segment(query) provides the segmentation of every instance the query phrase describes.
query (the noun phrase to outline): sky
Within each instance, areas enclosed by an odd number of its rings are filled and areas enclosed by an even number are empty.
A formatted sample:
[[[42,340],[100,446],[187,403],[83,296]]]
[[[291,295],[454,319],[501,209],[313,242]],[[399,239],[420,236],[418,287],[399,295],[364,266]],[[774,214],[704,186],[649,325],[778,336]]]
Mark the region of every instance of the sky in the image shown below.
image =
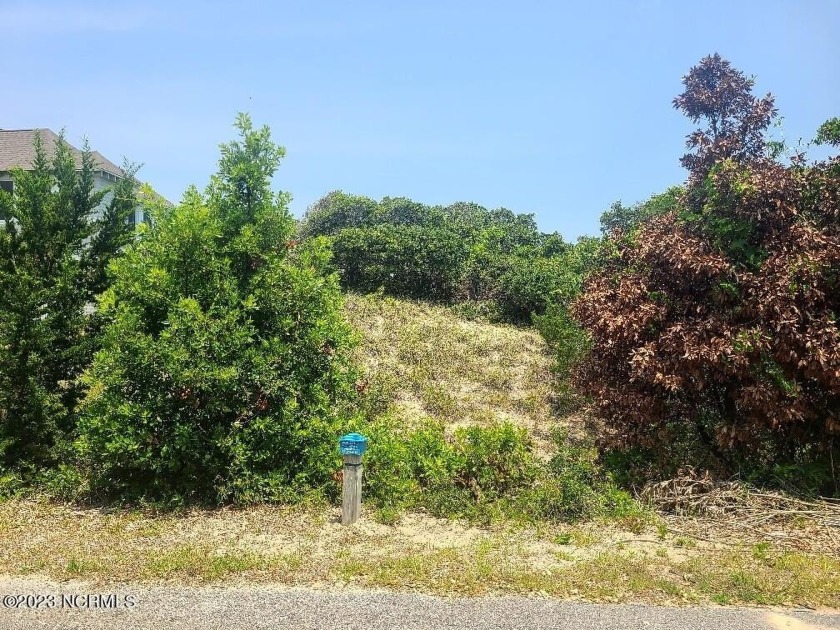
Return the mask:
[[[267,124],[288,153],[275,177],[275,187],[293,194],[292,211],[297,215],[332,189],[379,198],[403,196],[432,205],[468,201],[534,215],[542,231],[558,231],[569,240],[599,231],[598,217],[613,201],[638,202],[686,179],[678,161],[692,124],[671,106],[683,77],[703,56],[717,52],[756,80],[756,93],[772,92],[784,121],[776,137],[811,139],[820,123],[840,113],[840,0],[671,2],[662,0],[596,2],[463,0],[274,2],[228,1],[61,2],[0,0],[0,128],[64,128],[69,141],[78,146],[83,138],[114,163],[125,159],[144,164],[138,176],[175,203],[191,183],[203,188],[216,168],[219,144],[237,137],[232,125],[238,111],[249,112],[257,125]]]

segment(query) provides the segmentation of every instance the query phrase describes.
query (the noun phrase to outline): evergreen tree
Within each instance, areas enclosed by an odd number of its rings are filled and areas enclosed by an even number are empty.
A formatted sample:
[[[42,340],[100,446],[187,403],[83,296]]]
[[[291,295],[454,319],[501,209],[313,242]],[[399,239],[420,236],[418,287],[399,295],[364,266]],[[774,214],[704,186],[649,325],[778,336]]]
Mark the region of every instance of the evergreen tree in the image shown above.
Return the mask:
[[[113,197],[100,209],[109,190],[95,190],[95,159],[86,144],[81,154],[81,169],[77,169],[72,150],[61,135],[52,156],[47,155],[40,137],[36,133],[33,169],[13,171],[14,193],[0,192],[0,215],[6,219],[0,231],[0,467],[28,478],[41,467],[53,465],[74,429],[74,411],[83,392],[78,377],[87,364],[97,343],[94,325],[85,308],[104,287],[106,265],[131,238],[131,227],[126,220],[136,203],[132,168],[115,188]]]

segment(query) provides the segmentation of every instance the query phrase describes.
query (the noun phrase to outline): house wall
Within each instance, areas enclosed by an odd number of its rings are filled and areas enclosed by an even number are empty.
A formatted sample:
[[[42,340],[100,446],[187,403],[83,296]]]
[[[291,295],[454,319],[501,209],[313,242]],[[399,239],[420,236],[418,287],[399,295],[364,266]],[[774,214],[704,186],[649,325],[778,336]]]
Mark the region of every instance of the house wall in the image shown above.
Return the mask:
[[[94,180],[94,188],[98,191],[113,186],[116,182],[115,178],[101,172],[96,172]],[[101,218],[105,208],[113,197],[113,192],[109,191],[104,197],[101,203],[97,208],[95,215],[96,218]],[[138,206],[135,210],[134,215],[134,224],[137,225],[144,220],[144,213],[142,208]],[[12,181],[11,173],[6,172],[0,172],[0,181]],[[4,223],[0,220],[0,224]]]
[[[117,181],[112,177],[99,172],[95,176],[95,189],[98,191],[113,186]],[[113,194],[110,190],[104,197],[96,213],[97,218],[101,217],[103,211],[113,197]],[[142,208],[138,206],[134,212],[134,224],[137,225],[144,220],[144,213]]]

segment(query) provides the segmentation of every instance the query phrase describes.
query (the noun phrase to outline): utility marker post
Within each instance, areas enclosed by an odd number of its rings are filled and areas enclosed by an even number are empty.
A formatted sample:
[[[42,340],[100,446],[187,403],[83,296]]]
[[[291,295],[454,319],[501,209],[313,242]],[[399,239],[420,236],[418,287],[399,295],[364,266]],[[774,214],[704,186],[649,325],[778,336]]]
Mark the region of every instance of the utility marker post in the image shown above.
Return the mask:
[[[349,525],[354,523],[359,519],[361,512],[362,482],[362,457],[367,448],[368,442],[367,438],[357,433],[351,433],[341,437],[339,441],[339,448],[344,460],[342,498],[342,525]]]

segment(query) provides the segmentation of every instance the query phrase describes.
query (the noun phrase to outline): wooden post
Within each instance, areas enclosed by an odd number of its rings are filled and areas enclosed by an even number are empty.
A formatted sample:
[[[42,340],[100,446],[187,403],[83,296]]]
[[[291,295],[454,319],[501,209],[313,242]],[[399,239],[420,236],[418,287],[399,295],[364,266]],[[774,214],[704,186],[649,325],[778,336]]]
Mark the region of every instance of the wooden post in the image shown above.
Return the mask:
[[[361,512],[362,480],[362,455],[344,455],[342,503],[342,525],[348,525],[353,524],[359,519]]]

